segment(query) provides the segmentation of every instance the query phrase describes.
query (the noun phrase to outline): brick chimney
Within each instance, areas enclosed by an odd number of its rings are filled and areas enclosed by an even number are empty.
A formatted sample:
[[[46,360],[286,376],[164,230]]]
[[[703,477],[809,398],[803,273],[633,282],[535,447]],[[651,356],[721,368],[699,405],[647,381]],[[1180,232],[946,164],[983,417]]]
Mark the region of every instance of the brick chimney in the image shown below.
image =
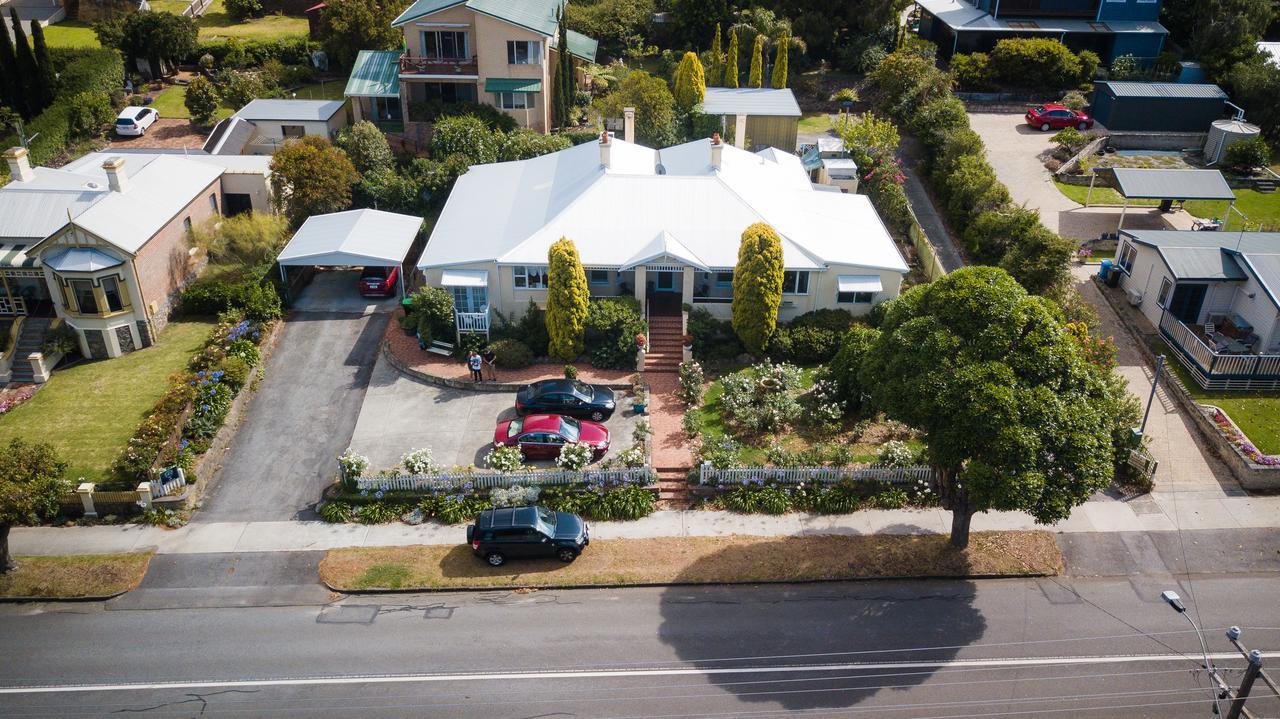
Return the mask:
[[[713,133],[711,137],[711,165],[713,169],[720,169],[722,166],[722,157],[723,145],[719,133]]]
[[[28,156],[28,149],[21,147],[12,147],[5,151],[3,155],[8,165],[12,181],[17,182],[29,182],[36,178]]]
[[[103,162],[102,167],[106,173],[110,190],[114,192],[118,192],[122,193],[128,191],[128,178],[123,168],[126,160],[120,156],[115,156],[109,158]]]
[[[624,141],[631,143],[635,142],[635,107],[623,107],[624,119]]]
[[[601,167],[607,170],[611,167],[611,134],[607,131],[602,131],[599,142],[600,160]]]

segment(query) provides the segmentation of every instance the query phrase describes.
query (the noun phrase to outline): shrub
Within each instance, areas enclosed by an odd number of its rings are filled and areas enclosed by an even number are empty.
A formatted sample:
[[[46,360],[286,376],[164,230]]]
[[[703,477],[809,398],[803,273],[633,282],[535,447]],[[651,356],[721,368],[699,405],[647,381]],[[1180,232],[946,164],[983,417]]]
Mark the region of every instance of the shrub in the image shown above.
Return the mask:
[[[591,446],[581,443],[570,443],[563,446],[556,460],[557,466],[573,471],[580,471],[586,468],[594,458],[594,451]]]
[[[193,122],[199,125],[207,125],[212,119],[217,111],[219,103],[219,92],[208,79],[201,75],[196,75],[188,85],[184,97],[184,105],[191,116]]]
[[[225,0],[224,7],[228,15],[237,22],[241,22],[249,18],[258,17],[263,14],[263,7],[260,0]]]
[[[567,363],[563,368],[563,374],[565,378],[570,380],[577,379],[578,373],[576,366]]]
[[[913,131],[934,151],[940,146],[948,133],[969,127],[967,111],[963,103],[951,94],[934,99],[920,107],[911,117],[910,124]]]
[[[181,312],[186,315],[213,315],[229,310],[242,310],[247,318],[257,321],[268,321],[282,317],[283,310],[279,295],[272,284],[261,284],[255,280],[248,280],[236,283],[229,283],[218,280],[197,280],[189,285],[182,293],[180,301]]]
[[[1042,38],[1007,38],[998,41],[990,56],[990,68],[996,80],[1006,85],[1044,89],[1068,87],[1080,82],[1083,67],[1081,61],[1067,47],[1057,40]]]
[[[546,323],[549,336],[549,353],[562,360],[571,362],[583,352],[585,325],[589,311],[589,290],[584,269],[573,241],[563,236],[550,246],[548,253],[548,284],[546,304]]]
[[[786,513],[791,507],[791,497],[786,490],[774,484],[748,484],[749,480],[743,480],[743,485],[729,489],[720,495],[720,502],[731,511],[741,513],[760,513],[778,515]]]
[[[518,447],[504,447],[493,448],[485,457],[485,464],[488,468],[503,472],[515,472],[523,468],[523,455]]]
[[[640,519],[653,513],[656,508],[656,499],[653,493],[642,487],[630,485],[607,489],[591,497],[583,512],[589,518],[602,521],[627,521]]]
[[[223,264],[251,267],[264,266],[272,262],[284,245],[288,228],[287,220],[279,215],[261,212],[251,212],[229,217],[218,217],[216,224],[208,224],[196,229],[194,233],[194,242],[208,253],[211,261]]]
[[[959,87],[963,90],[976,91],[988,89],[992,86],[992,73],[989,63],[989,56],[985,53],[975,52],[970,54],[957,54],[952,57],[950,63],[950,69],[954,76]]]
[[[528,159],[552,153],[570,147],[572,143],[566,135],[547,135],[525,128],[521,128],[503,135],[499,143],[497,157],[498,161],[512,161]]]
[[[358,172],[365,173],[377,169],[394,169],[394,159],[390,146],[384,134],[372,122],[362,121],[340,132],[334,144],[346,154]]]
[[[400,507],[380,501],[359,505],[354,511],[354,519],[361,524],[382,524],[391,522],[396,520],[402,512]]]
[[[1110,80],[1137,80],[1141,74],[1137,59],[1133,54],[1126,54],[1113,59],[1109,74]]]
[[[432,513],[439,521],[445,524],[456,524],[473,520],[483,511],[491,507],[488,501],[478,497],[462,495],[449,495],[440,498],[433,506]],[[428,506],[424,500],[423,507]]]
[[[1262,137],[1256,136],[1247,140],[1238,141],[1227,147],[1223,157],[1223,166],[1232,171],[1242,174],[1250,174],[1255,168],[1266,166],[1270,160],[1270,149]]]
[[[80,349],[79,336],[75,329],[65,323],[51,329],[46,336],[42,349],[46,355],[66,354]]]
[[[732,321],[733,329],[749,352],[758,355],[764,351],[776,328],[777,312],[780,305],[784,275],[783,257],[780,237],[772,227],[764,223],[756,223],[743,230],[733,282]]]
[[[516,339],[506,338],[491,343],[490,347],[495,354],[497,366],[506,369],[517,369],[529,366],[533,361],[534,356],[528,345]]]
[[[1090,139],[1074,127],[1069,127],[1060,131],[1051,137],[1051,142],[1057,145],[1064,152],[1069,155],[1073,155],[1086,145]]]
[[[843,309],[819,309],[804,313],[796,317],[788,324],[792,327],[815,327],[842,333],[850,329],[855,323],[855,319],[851,313]]]
[[[366,472],[369,466],[369,459],[352,451],[349,447],[343,454],[338,457],[339,468],[344,478],[353,479],[360,477]]]
[[[596,299],[589,303],[585,326],[584,337],[586,345],[590,347],[592,364],[600,368],[621,369],[634,367],[636,359],[636,335],[645,333],[646,329],[637,299],[628,297]]]
[[[785,361],[803,365],[812,365],[827,361],[834,355],[839,346],[839,338],[842,333],[820,327],[787,325],[778,328],[770,342],[768,353],[771,359],[778,361]]]
[[[441,158],[456,154],[466,155],[473,164],[494,163],[497,159],[499,138],[484,120],[474,115],[465,115],[443,118],[435,123],[430,143],[433,157]]]
[[[239,56],[239,63],[244,66],[260,66],[272,58],[288,65],[309,64],[312,51],[320,49],[319,44],[311,41],[306,36],[293,36],[270,40],[230,38],[223,40],[201,42],[196,55],[210,55],[218,65],[228,64],[228,55],[234,54]]]
[[[716,319],[706,308],[696,307],[689,313],[688,332],[693,338],[693,351],[695,358],[705,361],[710,360],[725,360],[734,358],[746,351],[733,329],[730,321]]]
[[[196,392],[192,402],[192,411],[183,428],[183,436],[198,440],[211,439],[222,425],[235,394],[234,389],[221,381],[222,371],[215,370],[211,372],[200,371],[196,373],[195,382]]]
[[[1074,111],[1079,112],[1083,110],[1088,104],[1087,100],[1083,94],[1077,90],[1072,90],[1064,95],[1060,100],[1060,104]]]
[[[501,322],[500,332],[503,337],[519,340],[528,346],[534,357],[543,357],[547,355],[549,337],[546,326],[544,311],[531,299],[524,314],[518,319],[512,320],[498,313],[498,317]]]
[[[537,503],[540,492],[539,487],[529,487],[513,486],[508,488],[498,487],[493,488],[489,494],[489,501],[494,508],[526,506]]]
[[[848,331],[842,338],[839,349],[829,363],[819,374],[819,381],[830,384],[834,400],[840,403],[847,413],[857,412],[863,405],[863,394],[868,394],[859,377],[863,359],[879,337],[879,330],[858,326]]]
[[[84,91],[76,94],[72,100],[71,110],[68,119],[68,134],[72,138],[98,137],[102,135],[103,127],[114,119],[115,113],[108,93],[101,91]]]
[[[700,364],[696,360],[682,361],[679,366],[678,373],[680,385],[676,392],[677,396],[690,408],[695,408],[700,405],[704,389],[705,379],[705,374]]]
[[[432,451],[428,448],[410,451],[402,456],[400,465],[409,474],[418,475],[432,474],[440,470],[440,465],[435,462]]]
[[[1077,58],[1080,64],[1080,68],[1079,83],[1089,83],[1094,80],[1101,64],[1101,59],[1095,52],[1086,49],[1079,52]]]
[[[763,362],[752,367],[726,376],[721,379],[722,391],[720,402],[726,423],[738,431],[752,434],[782,430],[793,424],[798,417],[801,409],[798,401],[799,389],[802,375],[798,367],[787,364],[774,364]]]
[[[354,513],[354,508],[350,503],[330,501],[322,503],[317,511],[322,520],[331,523],[348,523],[352,521]]]
[[[452,336],[454,330],[454,313],[453,296],[449,291],[441,287],[422,286],[410,296],[409,311],[419,319],[419,331],[424,338]],[[424,328],[427,333],[421,333]]]
[[[219,371],[223,371],[222,380],[237,391],[247,383],[251,368],[249,363],[244,358],[237,356],[228,356],[223,361]]]
[[[904,467],[918,465],[921,460],[921,453],[903,441],[897,440],[891,440],[882,445],[877,455],[877,464],[888,467]]]

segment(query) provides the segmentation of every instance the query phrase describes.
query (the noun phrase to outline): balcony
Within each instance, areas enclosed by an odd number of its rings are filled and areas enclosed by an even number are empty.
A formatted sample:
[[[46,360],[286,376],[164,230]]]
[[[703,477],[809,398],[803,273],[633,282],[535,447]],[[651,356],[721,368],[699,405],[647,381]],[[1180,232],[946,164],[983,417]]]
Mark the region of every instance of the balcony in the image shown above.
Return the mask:
[[[1023,17],[1076,18],[1091,20],[1097,16],[1098,0],[1002,0],[997,6],[1000,19]]]
[[[478,76],[478,65],[477,60],[474,56],[469,59],[451,59],[416,57],[406,56],[400,57],[400,73],[406,75],[443,76],[456,76],[473,79]]]
[[[1246,352],[1220,352],[1209,346],[1198,333],[1166,312],[1160,319],[1160,333],[1179,356],[1192,377],[1201,388],[1209,390],[1280,390],[1280,355],[1268,354],[1253,354]]]

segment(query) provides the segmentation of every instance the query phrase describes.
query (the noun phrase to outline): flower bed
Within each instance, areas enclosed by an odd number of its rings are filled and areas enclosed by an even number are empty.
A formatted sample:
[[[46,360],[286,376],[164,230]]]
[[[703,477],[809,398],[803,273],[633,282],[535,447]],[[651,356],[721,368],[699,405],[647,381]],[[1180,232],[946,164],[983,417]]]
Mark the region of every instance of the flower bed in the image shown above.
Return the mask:
[[[11,390],[0,390],[0,415],[8,412],[24,403],[30,399],[35,395],[37,386],[27,386]]]
[[[1211,409],[1211,415],[1214,423],[1231,446],[1248,460],[1258,465],[1271,467],[1280,466],[1280,456],[1263,454],[1221,409],[1210,405],[1206,405]]]

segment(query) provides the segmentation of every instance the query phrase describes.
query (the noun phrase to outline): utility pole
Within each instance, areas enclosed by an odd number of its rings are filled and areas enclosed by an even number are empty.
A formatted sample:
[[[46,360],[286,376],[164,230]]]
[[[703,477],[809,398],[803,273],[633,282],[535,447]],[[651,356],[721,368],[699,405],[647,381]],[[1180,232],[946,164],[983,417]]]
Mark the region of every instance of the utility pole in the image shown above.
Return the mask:
[[[1236,626],[1230,627],[1225,636],[1248,662],[1239,689],[1233,690],[1222,678],[1217,668],[1211,664],[1203,635],[1188,613],[1187,609],[1176,592],[1165,591],[1161,598],[1175,610],[1190,621],[1200,640],[1204,657],[1204,667],[1213,685],[1214,702],[1212,708],[1213,716],[1222,716],[1220,702],[1230,701],[1226,719],[1258,719],[1255,715],[1245,708],[1246,699],[1250,696],[1254,684],[1259,677],[1280,698],[1280,688],[1262,668],[1262,653],[1257,650],[1250,650],[1240,641],[1241,629]]]

